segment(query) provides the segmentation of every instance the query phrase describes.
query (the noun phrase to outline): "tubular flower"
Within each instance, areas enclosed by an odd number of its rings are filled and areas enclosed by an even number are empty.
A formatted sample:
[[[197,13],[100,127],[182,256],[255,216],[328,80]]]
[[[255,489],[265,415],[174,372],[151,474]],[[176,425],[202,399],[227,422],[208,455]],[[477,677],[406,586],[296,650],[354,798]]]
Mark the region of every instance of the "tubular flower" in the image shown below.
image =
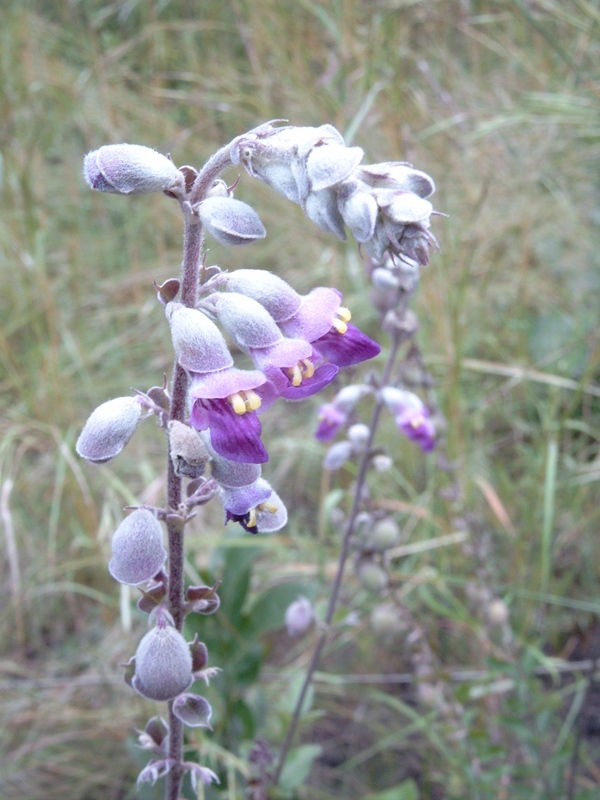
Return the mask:
[[[339,430],[347,421],[349,416],[358,402],[365,396],[373,391],[368,385],[350,385],[340,390],[332,402],[322,405],[318,412],[319,425],[316,434],[316,438],[324,442],[333,439]]]
[[[201,312],[175,303],[168,303],[166,309],[167,317],[170,321],[172,337],[179,364],[190,373],[192,406],[190,416],[190,424],[199,431],[210,428],[213,449],[219,454],[236,462],[262,463],[268,461],[268,455],[260,439],[261,425],[256,413],[260,409],[271,404],[276,398],[276,392],[263,373],[257,370],[248,371],[235,368],[225,340],[216,325]]]
[[[417,395],[411,392],[394,387],[387,386],[382,389],[382,399],[395,418],[396,423],[401,432],[411,440],[417,442],[424,452],[431,452],[435,446],[435,429],[430,417],[430,412]]]
[[[300,295],[279,277],[266,271],[240,269],[228,276],[224,284],[228,291],[241,293],[255,300],[264,307],[286,336],[303,339],[313,344],[313,355],[321,356],[337,367],[349,366],[369,359],[379,354],[381,347],[349,322],[352,313],[341,305],[342,296],[336,289],[318,287],[305,296]]]
[[[219,485],[219,496],[225,512],[225,524],[231,520],[240,524],[246,530],[252,533],[265,533],[277,531],[287,523],[287,511],[282,501],[266,480],[262,479],[260,464],[237,463],[222,457],[211,446],[211,436],[206,432],[202,436],[207,448],[212,455],[211,467],[212,477]]]
[[[268,311],[257,301],[241,293],[231,292],[211,295],[204,303],[211,310],[240,349],[249,355],[274,386],[278,395],[290,400],[299,400],[314,394],[333,380],[339,369],[332,364],[315,366],[312,346],[305,339],[284,337]]]

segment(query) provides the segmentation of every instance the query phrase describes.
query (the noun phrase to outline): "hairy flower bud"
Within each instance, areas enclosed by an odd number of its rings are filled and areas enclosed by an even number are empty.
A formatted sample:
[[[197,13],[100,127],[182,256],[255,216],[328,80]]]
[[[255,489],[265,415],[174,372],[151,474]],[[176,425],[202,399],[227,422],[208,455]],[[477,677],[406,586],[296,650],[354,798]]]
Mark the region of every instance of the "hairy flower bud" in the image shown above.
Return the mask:
[[[120,583],[136,586],[148,581],[159,572],[165,562],[167,554],[163,546],[163,535],[161,526],[156,518],[150,511],[139,508],[124,519],[113,536],[111,547],[113,556],[109,564],[109,573]]]
[[[386,571],[378,564],[368,559],[360,561],[357,567],[357,574],[362,587],[369,592],[377,594],[387,587],[388,583],[388,577]]]
[[[137,649],[135,657],[135,675],[133,679],[133,688],[140,694],[150,699],[161,701],[171,700],[187,690],[193,682],[192,671],[192,658],[189,647],[182,635],[164,619],[159,618],[157,625],[143,637]]]
[[[323,461],[323,468],[329,470],[334,471],[341,468],[346,461],[352,456],[353,450],[352,442],[345,440],[334,444],[333,444],[327,452]]]
[[[188,308],[178,303],[172,302],[166,306],[166,315],[170,324],[173,346],[180,365],[190,372],[204,373],[215,372],[231,366],[233,360],[223,336],[215,324],[204,314],[196,309]]]
[[[265,237],[266,232],[260,219],[252,207],[247,204],[229,197],[212,196],[204,200],[198,207],[198,215],[210,234],[219,242],[226,245],[242,245],[254,242]]]
[[[183,189],[184,177],[170,159],[150,148],[144,146],[125,144],[104,146],[87,154],[84,160],[84,178],[91,188],[99,191],[123,194],[142,194]]]
[[[99,464],[106,463],[119,454],[133,435],[142,414],[142,409],[138,399],[131,397],[119,397],[104,403],[95,409],[87,421],[76,443],[76,453],[92,463]]]
[[[299,596],[298,599],[288,606],[285,613],[285,622],[289,636],[295,636],[306,632],[312,624],[314,618],[314,614],[312,606],[309,600],[303,596]]]

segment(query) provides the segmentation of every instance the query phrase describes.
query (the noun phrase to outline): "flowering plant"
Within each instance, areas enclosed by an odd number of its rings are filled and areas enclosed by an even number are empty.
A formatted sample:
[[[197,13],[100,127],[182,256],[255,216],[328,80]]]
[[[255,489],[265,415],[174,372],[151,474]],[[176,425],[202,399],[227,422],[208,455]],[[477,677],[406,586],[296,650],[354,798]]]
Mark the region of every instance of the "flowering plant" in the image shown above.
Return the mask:
[[[261,269],[241,269],[231,273],[203,264],[203,242],[206,233],[225,245],[242,246],[259,240],[267,234],[254,209],[232,197],[235,190],[218,177],[227,166],[242,164],[246,171],[301,207],[316,226],[345,240],[347,227],[363,250],[374,287],[387,293],[384,327],[392,337],[392,349],[381,378],[342,388],[321,409],[317,438],[327,442],[348,425],[348,439],[330,448],[324,465],[337,470],[350,458],[361,458],[354,507],[349,519],[338,570],[325,621],[330,626],[346,557],[360,508],[361,487],[368,465],[375,464],[372,443],[381,408],[389,408],[401,432],[428,451],[434,447],[435,431],[429,411],[415,394],[394,384],[392,371],[398,348],[416,330],[405,304],[416,286],[419,268],[428,262],[429,249],[438,245],[430,230],[432,179],[403,162],[360,166],[364,155],[361,147],[346,147],[342,135],[329,124],[314,128],[276,125],[272,120],[238,137],[211,157],[199,172],[188,166],[178,169],[170,158],[140,145],[106,145],[86,155],[83,174],[91,189],[110,193],[139,194],[162,192],[179,203],[184,219],[183,276],[155,286],[169,325],[176,360],[173,381],[103,403],[89,416],[77,443],[77,453],[94,465],[108,462],[120,453],[143,420],[153,415],[169,440],[166,507],[139,506],[128,515],[114,533],[109,571],[118,582],[140,588],[139,610],[147,614],[150,627],[126,667],[126,681],[143,697],[168,703],[168,722],[153,717],[140,734],[140,746],[153,755],[140,774],[139,783],[166,777],[165,800],[179,800],[183,776],[189,772],[193,785],[219,780],[212,770],[183,760],[183,725],[210,728],[211,707],[207,699],[190,691],[194,680],[212,678],[218,670],[208,667],[208,654],[203,642],[185,642],[183,624],[188,613],[213,614],[220,608],[217,586],[184,586],[184,531],[196,508],[217,497],[223,506],[225,523],[236,522],[252,534],[279,531],[287,522],[285,503],[261,474],[269,456],[261,438],[263,416],[277,400],[300,401],[330,386],[342,368],[368,361],[380,354],[380,345],[351,324],[351,313],[334,287],[316,287],[303,297],[279,276]],[[298,705],[273,774],[264,773],[264,779],[277,783],[292,737],[304,694],[325,642],[326,631],[321,633]],[[307,598],[300,598],[285,616],[289,631],[295,635],[308,629],[315,618]],[[358,403],[373,395],[377,401],[371,427],[351,423]],[[254,370],[237,367],[226,338],[253,361]],[[162,522],[166,525],[168,551],[163,547]],[[363,553],[360,570],[365,574],[369,560]]]

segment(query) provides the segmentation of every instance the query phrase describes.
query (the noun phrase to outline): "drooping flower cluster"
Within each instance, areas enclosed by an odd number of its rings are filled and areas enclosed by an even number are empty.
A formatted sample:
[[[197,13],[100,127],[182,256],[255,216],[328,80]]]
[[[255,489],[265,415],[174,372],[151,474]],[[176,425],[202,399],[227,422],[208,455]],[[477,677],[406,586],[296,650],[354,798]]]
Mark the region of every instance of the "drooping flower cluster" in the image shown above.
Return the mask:
[[[375,264],[383,266],[389,258],[393,266],[399,261],[423,266],[429,262],[428,249],[438,245],[429,228],[433,207],[427,199],[435,190],[435,184],[427,174],[402,161],[360,166],[364,153],[360,147],[346,147],[340,133],[329,124],[317,128],[288,126],[277,127],[270,121],[237,138],[231,145],[232,162],[244,165],[249,174],[260,179],[290,200],[300,204],[308,217],[319,227],[345,241],[347,227]]]

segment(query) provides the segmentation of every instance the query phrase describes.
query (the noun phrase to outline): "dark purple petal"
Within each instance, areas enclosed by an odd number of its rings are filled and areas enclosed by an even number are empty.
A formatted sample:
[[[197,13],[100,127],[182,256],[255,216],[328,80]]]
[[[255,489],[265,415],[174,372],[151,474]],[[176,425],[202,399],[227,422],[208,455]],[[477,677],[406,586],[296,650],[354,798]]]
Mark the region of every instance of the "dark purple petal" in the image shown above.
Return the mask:
[[[315,348],[329,361],[339,367],[344,367],[359,363],[377,356],[381,351],[380,345],[372,340],[353,325],[348,324],[346,332],[342,334],[332,327],[326,334],[314,342]]]
[[[315,435],[318,440],[325,442],[333,439],[340,428],[345,422],[348,416],[332,403],[328,403],[321,406],[318,416],[319,420],[319,425]]]
[[[431,452],[435,447],[435,428],[429,417],[429,413],[428,409],[424,408],[422,410],[416,409],[409,409],[400,414],[396,418],[396,422],[401,432],[411,440],[419,444],[423,452]]]
[[[245,463],[263,463],[268,461],[268,454],[260,439],[262,427],[254,411],[238,415],[227,400],[203,400],[202,404],[208,418],[212,446],[217,453],[230,460]],[[191,422],[194,426],[194,416]]]
[[[338,367],[333,364],[326,364],[317,368],[311,378],[303,379],[301,384],[296,387],[291,384],[285,390],[281,392],[281,396],[286,399],[298,401],[315,394],[334,380],[338,371]]]

